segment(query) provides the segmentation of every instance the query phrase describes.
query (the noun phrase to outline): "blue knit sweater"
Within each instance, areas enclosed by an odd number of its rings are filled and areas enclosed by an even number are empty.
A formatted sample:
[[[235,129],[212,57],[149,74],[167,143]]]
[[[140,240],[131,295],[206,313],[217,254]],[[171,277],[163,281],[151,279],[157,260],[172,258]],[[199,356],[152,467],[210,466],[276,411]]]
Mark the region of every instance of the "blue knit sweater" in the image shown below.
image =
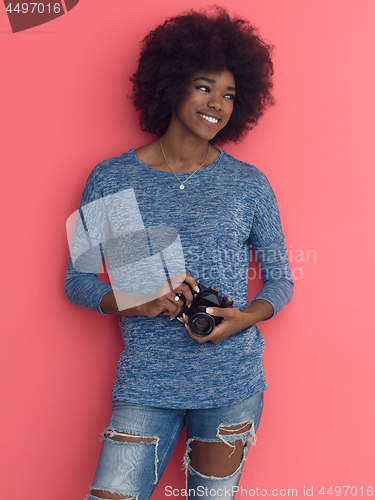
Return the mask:
[[[133,149],[129,152],[101,163],[92,170],[84,189],[71,249],[71,256],[65,282],[66,295],[72,303],[100,312],[100,300],[112,288],[126,293],[131,308],[131,297],[147,297],[157,292],[166,280],[186,271],[201,283],[218,287],[221,295],[232,296],[235,308],[242,309],[248,305],[247,274],[251,245],[262,267],[263,287],[254,299],[264,299],[272,304],[275,316],[290,300],[293,293],[293,285],[275,196],[266,177],[255,167],[238,160],[223,151],[213,164],[195,173],[187,182],[183,191],[172,173],[150,168],[139,160]],[[218,344],[208,343],[198,344],[190,338],[181,323],[161,314],[155,318],[118,316],[125,348],[120,356],[113,392],[113,399],[166,408],[203,408],[231,405],[250,397],[267,388],[262,359],[265,343],[260,330],[254,325],[231,336]],[[112,286],[103,283],[96,278],[105,249],[107,254]],[[182,181],[192,174],[178,174]]]

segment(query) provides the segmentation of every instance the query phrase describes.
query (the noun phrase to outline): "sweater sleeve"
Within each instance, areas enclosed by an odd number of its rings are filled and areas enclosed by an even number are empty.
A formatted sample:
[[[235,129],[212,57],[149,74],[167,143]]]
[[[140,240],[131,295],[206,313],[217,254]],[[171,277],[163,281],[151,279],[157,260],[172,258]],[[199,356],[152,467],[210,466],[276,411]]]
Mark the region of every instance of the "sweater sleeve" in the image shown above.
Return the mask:
[[[111,290],[112,286],[102,282],[97,277],[103,257],[106,242],[109,237],[109,226],[104,204],[101,193],[97,166],[90,175],[84,189],[79,209],[77,213],[77,220],[70,247],[70,256],[65,281],[65,295],[71,303],[105,314],[100,307],[100,303],[104,295]]]
[[[263,287],[253,300],[263,299],[271,303],[274,311],[272,317],[276,315],[279,311],[289,303],[293,295],[294,286],[293,282],[286,248],[280,220],[279,211],[275,195],[267,179],[264,176],[259,186],[258,201],[254,216],[250,239],[251,244],[257,260],[261,268],[263,280]]]

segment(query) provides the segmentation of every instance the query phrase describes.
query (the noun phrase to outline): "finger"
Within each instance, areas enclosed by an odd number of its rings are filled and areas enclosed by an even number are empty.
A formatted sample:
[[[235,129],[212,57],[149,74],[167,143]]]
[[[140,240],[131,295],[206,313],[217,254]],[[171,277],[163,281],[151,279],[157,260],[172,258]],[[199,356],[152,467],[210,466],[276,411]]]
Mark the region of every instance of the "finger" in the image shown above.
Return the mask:
[[[209,341],[215,344],[216,344],[223,340],[229,336],[225,331],[225,323],[221,322],[219,325],[215,326],[211,333],[205,337],[207,342],[208,341]]]
[[[174,291],[171,291],[163,297],[173,304],[177,304],[178,303],[180,299],[179,294]]]
[[[172,303],[175,307],[175,310],[173,314],[170,317],[171,320],[175,318],[180,315],[180,313],[184,305],[185,301],[183,299],[182,301],[178,294],[176,294],[174,300],[173,298]],[[183,296],[183,294],[180,295]]]
[[[213,330],[210,334],[202,337],[193,334],[193,333],[189,334],[189,336],[199,343],[210,342],[216,344],[220,342],[226,338],[227,336],[222,334],[224,333],[219,331]]]
[[[177,294],[173,292],[169,292],[160,299],[159,298],[161,304],[164,308],[164,314],[169,316],[171,320],[175,318],[180,312],[184,304],[184,303]]]
[[[211,307],[207,307],[206,309],[206,313],[211,315],[214,316],[220,317],[227,318],[232,316],[232,312],[231,308],[220,308],[214,307],[216,308]]]
[[[190,337],[199,343],[210,342],[216,344],[227,338],[231,333],[227,331],[227,321],[223,320],[220,324],[215,326],[211,333],[205,336],[200,336],[193,333],[188,325],[188,318],[185,314],[184,320],[185,326],[188,332]]]
[[[181,284],[176,290],[174,290],[176,294],[182,294],[185,298],[186,305],[189,307],[194,298],[190,288],[189,285],[185,284]],[[183,299],[182,302],[184,302]]]
[[[186,273],[186,275],[184,281],[190,285],[194,291],[199,292],[199,286],[195,279],[190,275]]]
[[[209,336],[199,336],[194,334],[191,330],[188,324],[188,317],[185,315],[183,315],[183,321],[185,325],[187,331],[190,337],[198,343],[200,344],[206,342],[207,342],[207,337]]]
[[[180,274],[170,278],[168,281],[171,290],[175,290],[181,284],[185,281],[196,291],[199,292],[198,284],[191,275],[185,272],[184,273],[180,273]]]
[[[165,315],[170,316],[176,312],[177,307],[169,300],[168,300],[165,295],[163,298],[159,299],[158,304],[159,308],[161,313],[162,311]]]

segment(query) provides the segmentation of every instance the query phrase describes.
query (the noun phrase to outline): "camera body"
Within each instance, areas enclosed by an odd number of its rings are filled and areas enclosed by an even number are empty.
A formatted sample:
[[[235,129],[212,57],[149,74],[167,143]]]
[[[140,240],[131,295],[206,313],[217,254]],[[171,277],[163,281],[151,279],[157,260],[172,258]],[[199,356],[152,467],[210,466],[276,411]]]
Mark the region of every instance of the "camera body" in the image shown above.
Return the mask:
[[[215,286],[207,287],[199,283],[198,282],[199,292],[196,292],[191,289],[193,296],[193,300],[189,308],[187,307],[185,302],[179,316],[181,318],[183,314],[187,315],[189,319],[189,327],[193,333],[199,336],[207,336],[213,329],[217,325],[224,319],[221,317],[211,315],[206,312],[206,307],[214,307],[227,308],[233,306],[233,300],[227,296],[220,296],[219,291]],[[183,295],[180,300],[186,301]]]

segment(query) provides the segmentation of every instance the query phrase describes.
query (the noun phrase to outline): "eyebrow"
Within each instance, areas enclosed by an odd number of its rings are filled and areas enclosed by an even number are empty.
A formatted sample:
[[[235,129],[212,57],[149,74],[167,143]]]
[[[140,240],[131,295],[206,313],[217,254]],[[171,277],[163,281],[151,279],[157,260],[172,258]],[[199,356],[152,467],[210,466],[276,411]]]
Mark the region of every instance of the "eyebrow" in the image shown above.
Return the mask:
[[[216,83],[216,80],[204,77],[199,77],[195,79],[194,80],[194,81],[201,80],[205,81],[209,83]],[[236,91],[235,87],[228,86],[227,89],[227,90]]]

